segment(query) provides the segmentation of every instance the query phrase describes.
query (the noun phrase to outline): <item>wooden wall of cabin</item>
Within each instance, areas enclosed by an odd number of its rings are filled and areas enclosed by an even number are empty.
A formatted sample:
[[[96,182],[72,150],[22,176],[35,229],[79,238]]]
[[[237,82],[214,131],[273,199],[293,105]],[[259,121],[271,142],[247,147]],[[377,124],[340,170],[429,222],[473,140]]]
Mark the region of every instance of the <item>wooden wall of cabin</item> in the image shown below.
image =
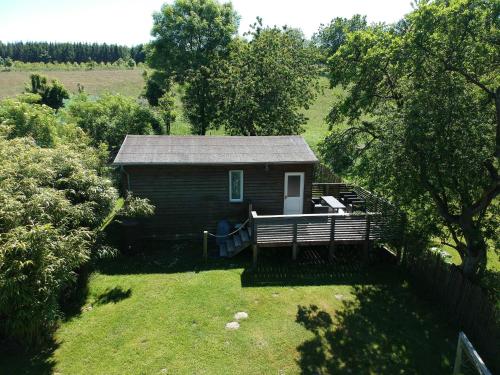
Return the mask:
[[[217,221],[227,219],[234,223],[243,222],[248,217],[248,202],[252,201],[253,209],[260,215],[283,214],[284,186],[284,172],[305,172],[304,187],[304,213],[311,213],[313,164],[294,164],[292,165],[251,165],[227,166],[124,166],[124,172],[128,175],[122,182],[129,184],[128,188],[136,196],[149,199],[156,207],[155,216],[143,221],[145,234],[170,237],[201,236],[204,229],[215,233]],[[244,170],[244,201],[240,203],[229,202],[229,170]]]

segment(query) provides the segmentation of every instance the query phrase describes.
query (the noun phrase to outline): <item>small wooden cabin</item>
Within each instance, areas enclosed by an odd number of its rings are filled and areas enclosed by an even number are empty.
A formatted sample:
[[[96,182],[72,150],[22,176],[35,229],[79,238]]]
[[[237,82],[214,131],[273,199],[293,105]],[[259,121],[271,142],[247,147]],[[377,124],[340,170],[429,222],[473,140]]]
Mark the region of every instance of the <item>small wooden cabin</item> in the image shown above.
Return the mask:
[[[200,236],[203,230],[215,232],[218,221],[225,219],[238,223],[247,220],[249,203],[261,215],[286,215],[311,213],[313,168],[318,159],[301,136],[149,136],[129,135],[125,139],[113,164],[121,168],[124,188],[136,196],[149,199],[156,208],[155,216],[144,220],[144,231],[161,237]]]

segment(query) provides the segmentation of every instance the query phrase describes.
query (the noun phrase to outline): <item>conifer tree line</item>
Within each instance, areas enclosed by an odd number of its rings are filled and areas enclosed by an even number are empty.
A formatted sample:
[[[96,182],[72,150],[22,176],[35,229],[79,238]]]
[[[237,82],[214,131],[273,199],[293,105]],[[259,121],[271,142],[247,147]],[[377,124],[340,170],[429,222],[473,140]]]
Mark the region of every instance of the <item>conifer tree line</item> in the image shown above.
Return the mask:
[[[145,55],[142,44],[131,47],[116,44],[80,43],[25,42],[14,42],[2,43],[0,40],[0,58],[6,59],[9,58],[16,61],[29,62],[75,62],[79,63],[91,61],[100,62],[111,63],[121,59],[125,60],[131,58],[137,63],[145,61]]]

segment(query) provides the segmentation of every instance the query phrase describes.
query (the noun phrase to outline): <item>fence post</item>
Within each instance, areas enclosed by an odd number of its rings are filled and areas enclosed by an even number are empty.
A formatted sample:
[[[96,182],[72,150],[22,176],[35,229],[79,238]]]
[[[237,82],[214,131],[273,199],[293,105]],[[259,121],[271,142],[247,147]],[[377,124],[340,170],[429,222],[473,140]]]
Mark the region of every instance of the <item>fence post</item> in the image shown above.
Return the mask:
[[[331,227],[330,236],[329,255],[329,259],[332,260],[333,260],[335,253],[335,216],[332,216],[331,219]]]
[[[297,224],[295,221],[293,228],[293,236],[292,255],[292,260],[296,261],[298,253],[297,234]]]
[[[206,261],[208,257],[208,231],[204,231],[203,234],[203,259]]]
[[[366,217],[366,229],[365,236],[364,249],[364,253],[365,261],[368,262],[369,258],[370,232],[370,214],[367,214]]]
[[[255,242],[252,246],[253,254],[253,265],[255,266],[257,264],[258,252],[258,246]]]

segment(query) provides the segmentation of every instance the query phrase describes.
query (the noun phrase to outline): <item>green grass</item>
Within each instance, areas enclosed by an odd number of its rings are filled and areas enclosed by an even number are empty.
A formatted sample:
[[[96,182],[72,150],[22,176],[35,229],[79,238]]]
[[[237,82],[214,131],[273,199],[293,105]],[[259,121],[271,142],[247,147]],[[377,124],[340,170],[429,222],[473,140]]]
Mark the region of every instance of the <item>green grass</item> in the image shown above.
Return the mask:
[[[98,70],[52,71],[38,71],[51,79],[58,79],[72,93],[76,92],[78,83],[82,84],[87,92],[92,95],[98,95],[104,92],[118,93],[129,96],[138,97],[141,93],[144,82],[142,75],[143,69]],[[25,84],[29,82],[29,76],[35,71],[0,71],[0,99],[17,95],[24,91]]]
[[[304,113],[308,119],[307,123],[304,127],[305,131],[302,134],[312,149],[316,152],[318,143],[322,141],[328,133],[328,126],[326,123],[325,119],[328,114],[334,100],[336,96],[342,94],[343,90],[339,87],[332,89],[330,88],[328,80],[323,77],[320,81],[321,90],[315,101],[308,110],[304,111]]]
[[[431,305],[418,299],[394,267],[381,265],[373,266],[367,270],[348,262],[343,266],[315,266],[303,260],[301,265],[288,263],[289,254],[278,251],[275,257],[263,254],[259,269],[249,270],[249,253],[229,261],[211,260],[205,265],[190,259],[200,259],[198,246],[163,244],[157,250],[102,262],[90,278],[88,293],[81,308],[64,322],[56,333],[54,345],[33,355],[27,355],[18,350],[0,354],[0,368],[7,374],[47,373],[70,374],[309,374],[317,373],[389,374],[442,374],[451,372],[456,332],[449,327],[444,316]],[[237,311],[245,311],[250,314],[237,331],[227,331],[225,326]]]
[[[487,269],[494,272],[500,272],[500,252],[496,251],[492,240],[488,243],[487,264]],[[462,265],[462,260],[457,250],[450,246],[441,244],[441,242],[437,239],[435,239],[433,245],[434,246],[443,250],[447,252],[451,256],[450,261],[454,264],[458,266]],[[449,241],[453,242],[452,240]]]

